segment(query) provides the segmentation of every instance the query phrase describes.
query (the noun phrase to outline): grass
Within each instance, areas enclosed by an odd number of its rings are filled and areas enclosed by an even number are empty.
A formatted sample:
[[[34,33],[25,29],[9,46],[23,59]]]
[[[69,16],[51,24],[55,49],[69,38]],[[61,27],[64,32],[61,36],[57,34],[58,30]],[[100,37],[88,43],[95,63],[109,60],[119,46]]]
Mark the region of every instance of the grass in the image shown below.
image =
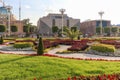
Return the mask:
[[[120,62],[100,61],[90,61],[82,60],[64,59],[51,57],[39,56],[23,56],[19,55],[5,54],[0,54],[0,80],[33,80],[35,78],[39,79],[42,78],[42,80],[54,80],[64,78],[66,78],[70,76],[74,76],[87,75],[85,76],[91,75],[108,74],[116,73],[120,73]]]

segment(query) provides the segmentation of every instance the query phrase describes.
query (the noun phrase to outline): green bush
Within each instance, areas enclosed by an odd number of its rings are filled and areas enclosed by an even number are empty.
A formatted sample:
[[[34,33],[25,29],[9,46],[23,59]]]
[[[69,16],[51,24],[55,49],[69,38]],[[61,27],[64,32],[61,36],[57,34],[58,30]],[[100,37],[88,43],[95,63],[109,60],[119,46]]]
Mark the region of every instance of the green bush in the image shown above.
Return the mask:
[[[3,44],[3,37],[1,35],[0,40],[0,44]]]
[[[44,49],[42,37],[40,37],[39,40],[38,48],[37,49],[37,53],[38,55],[42,55],[44,53]]]
[[[19,49],[31,47],[33,46],[33,43],[29,42],[18,42],[14,44],[13,47],[16,48],[21,48]]]
[[[115,52],[115,47],[112,45],[100,44],[95,44],[91,46],[91,49],[99,52]]]

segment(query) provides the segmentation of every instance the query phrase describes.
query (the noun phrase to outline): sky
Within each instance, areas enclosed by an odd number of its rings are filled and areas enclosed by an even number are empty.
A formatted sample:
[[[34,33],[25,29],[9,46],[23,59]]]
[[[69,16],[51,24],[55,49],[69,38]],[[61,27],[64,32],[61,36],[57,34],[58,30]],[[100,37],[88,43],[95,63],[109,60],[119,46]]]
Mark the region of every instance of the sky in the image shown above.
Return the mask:
[[[91,19],[89,20],[96,20],[100,19],[100,14],[99,16],[98,12],[103,11],[104,13],[102,18],[105,20],[111,20],[111,24],[120,24],[120,0],[3,0],[4,1],[6,5],[8,5],[12,6],[12,13],[17,17],[15,18],[19,19],[19,1],[21,2],[21,19],[24,19],[29,18],[31,23],[34,23],[32,24],[37,25],[37,21],[40,20],[38,19],[44,16],[47,16],[48,13],[60,13],[59,10],[60,9],[62,8],[66,10],[65,13],[66,14],[70,17],[80,19],[80,23],[81,22]],[[2,6],[1,2],[0,5],[1,6]]]

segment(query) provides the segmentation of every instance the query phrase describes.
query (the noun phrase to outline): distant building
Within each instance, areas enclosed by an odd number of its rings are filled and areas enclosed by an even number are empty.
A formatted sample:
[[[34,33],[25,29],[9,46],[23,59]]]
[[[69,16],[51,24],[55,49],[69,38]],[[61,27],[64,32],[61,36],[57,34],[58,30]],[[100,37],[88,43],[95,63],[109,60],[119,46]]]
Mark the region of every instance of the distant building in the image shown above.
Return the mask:
[[[80,31],[84,34],[88,34],[92,35],[96,34],[96,27],[100,27],[100,20],[89,20],[87,21],[81,22],[80,25]],[[102,20],[102,27],[107,27],[111,26],[111,21],[109,20]]]
[[[60,30],[62,27],[62,14],[48,14],[48,15],[39,19],[38,22],[37,26],[39,27],[39,33],[44,35],[45,34],[52,34],[52,27],[55,26],[57,26]],[[74,19],[70,17],[68,17],[65,13],[63,16],[63,22],[64,22],[63,26],[73,27],[77,27],[77,29],[80,29],[80,19]]]
[[[9,32],[12,34],[16,34],[16,35],[25,33],[23,31],[23,22],[16,19],[14,15],[11,13],[10,16],[10,26],[14,25],[17,26],[18,30],[17,32]],[[6,7],[4,6],[2,7],[0,7],[0,24],[5,25],[7,30],[6,31],[5,33],[8,34],[7,31],[8,33],[8,11]]]

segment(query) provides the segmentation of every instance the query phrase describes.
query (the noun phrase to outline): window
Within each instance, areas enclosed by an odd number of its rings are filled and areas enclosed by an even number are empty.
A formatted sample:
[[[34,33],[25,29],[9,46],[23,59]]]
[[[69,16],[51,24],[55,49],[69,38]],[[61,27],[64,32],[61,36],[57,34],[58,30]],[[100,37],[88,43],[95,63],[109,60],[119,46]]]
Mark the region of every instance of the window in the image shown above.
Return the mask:
[[[62,18],[62,16],[55,16],[55,18]]]
[[[67,25],[69,28],[69,18],[67,21]]]
[[[55,19],[53,19],[52,22],[52,26],[55,26]]]

